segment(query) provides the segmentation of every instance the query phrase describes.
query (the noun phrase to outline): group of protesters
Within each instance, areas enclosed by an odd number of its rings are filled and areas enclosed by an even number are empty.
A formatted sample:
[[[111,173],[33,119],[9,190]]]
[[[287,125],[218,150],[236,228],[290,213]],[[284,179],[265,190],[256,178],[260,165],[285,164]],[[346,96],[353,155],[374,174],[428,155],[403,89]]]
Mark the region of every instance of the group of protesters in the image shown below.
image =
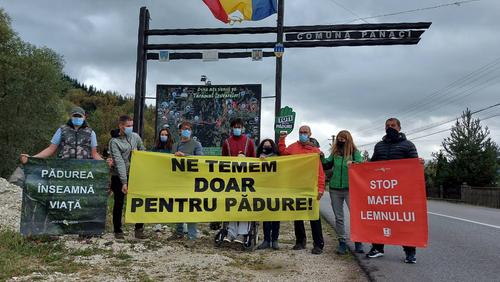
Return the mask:
[[[318,202],[325,192],[325,170],[333,170],[328,189],[335,218],[335,228],[338,240],[336,254],[343,255],[348,253],[347,237],[344,225],[344,202],[349,208],[349,192],[348,169],[351,164],[363,162],[361,154],[357,148],[349,131],[343,129],[334,137],[328,158],[320,151],[318,142],[312,136],[311,128],[306,125],[299,127],[299,140],[286,147],[286,133],[280,133],[278,145],[271,139],[263,139],[256,149],[254,141],[244,134],[245,125],[243,119],[237,118],[230,123],[231,136],[222,143],[222,156],[257,157],[263,159],[276,156],[315,153],[320,155],[318,179]],[[108,145],[110,157],[106,160],[111,170],[111,180],[110,189],[114,195],[113,218],[114,238],[123,239],[122,218],[124,199],[128,191],[128,178],[132,151],[146,149],[140,136],[133,131],[133,121],[131,117],[124,115],[118,118],[118,128],[111,131],[111,139]],[[85,111],[80,107],[75,107],[71,110],[68,122],[57,129],[48,147],[32,157],[46,158],[58,153],[58,158],[69,159],[89,159],[104,160],[97,152],[96,134],[87,124]],[[385,134],[381,141],[376,144],[370,161],[378,161],[411,158],[419,158],[415,146],[401,132],[401,122],[395,118],[389,118],[385,123]],[[173,154],[177,157],[203,155],[203,148],[199,141],[192,138],[192,123],[185,121],[178,126],[180,134],[179,141],[175,142],[170,129],[166,126],[159,131],[152,151]],[[279,237],[280,221],[263,222],[264,239],[256,249],[279,249],[278,241]],[[242,243],[250,228],[250,222],[230,222],[227,226],[227,236],[223,239],[229,242]],[[310,220],[313,243],[312,254],[322,254],[324,246],[321,219]],[[307,238],[303,220],[294,221],[295,243],[292,250],[301,250],[306,248]],[[187,246],[193,247],[198,236],[197,223],[187,223]],[[384,256],[384,244],[372,243],[370,251],[365,255],[370,259]],[[404,246],[405,263],[416,263],[416,247]],[[178,223],[170,239],[182,239],[186,237],[184,228],[186,224]],[[145,239],[144,224],[136,223],[134,231],[135,238]],[[355,241],[354,252],[364,253],[363,244]],[[29,155],[22,153],[20,159],[22,163],[28,162]],[[155,230],[160,230],[162,225],[156,225]]]

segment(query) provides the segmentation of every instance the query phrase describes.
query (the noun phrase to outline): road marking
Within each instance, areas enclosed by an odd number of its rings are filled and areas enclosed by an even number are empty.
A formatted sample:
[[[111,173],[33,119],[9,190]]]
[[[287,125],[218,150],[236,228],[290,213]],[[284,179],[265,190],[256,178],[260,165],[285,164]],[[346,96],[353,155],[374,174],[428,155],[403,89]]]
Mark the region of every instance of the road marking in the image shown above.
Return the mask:
[[[427,213],[430,214],[445,217],[458,220],[472,223],[485,226],[494,228],[499,229],[500,229],[500,226],[493,225],[479,222],[465,219],[457,217],[441,214],[437,213],[429,212]]]

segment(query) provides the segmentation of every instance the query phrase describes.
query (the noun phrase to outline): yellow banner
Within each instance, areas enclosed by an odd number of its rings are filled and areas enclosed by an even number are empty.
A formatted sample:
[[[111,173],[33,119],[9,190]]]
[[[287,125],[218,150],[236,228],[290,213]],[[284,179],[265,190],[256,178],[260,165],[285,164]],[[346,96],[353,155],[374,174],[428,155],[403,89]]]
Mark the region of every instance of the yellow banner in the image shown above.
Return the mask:
[[[275,221],[310,220],[319,218],[319,203],[317,199],[318,166],[319,155],[313,154],[273,157],[262,160],[254,158],[206,156],[176,157],[170,154],[134,151],[132,158],[125,216],[125,222],[132,223],[216,222],[229,221]]]

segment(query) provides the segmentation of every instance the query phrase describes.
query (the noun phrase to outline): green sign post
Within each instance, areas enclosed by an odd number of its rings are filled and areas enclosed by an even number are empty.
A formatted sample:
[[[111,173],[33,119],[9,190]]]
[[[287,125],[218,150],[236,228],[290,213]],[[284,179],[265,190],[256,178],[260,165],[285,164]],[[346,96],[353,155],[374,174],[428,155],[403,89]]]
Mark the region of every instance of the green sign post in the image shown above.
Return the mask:
[[[275,132],[277,139],[276,137],[277,140],[281,132],[285,132],[289,134],[293,131],[294,127],[295,118],[296,114],[291,107],[286,106],[286,107],[280,109],[280,113],[276,116],[275,121]]]

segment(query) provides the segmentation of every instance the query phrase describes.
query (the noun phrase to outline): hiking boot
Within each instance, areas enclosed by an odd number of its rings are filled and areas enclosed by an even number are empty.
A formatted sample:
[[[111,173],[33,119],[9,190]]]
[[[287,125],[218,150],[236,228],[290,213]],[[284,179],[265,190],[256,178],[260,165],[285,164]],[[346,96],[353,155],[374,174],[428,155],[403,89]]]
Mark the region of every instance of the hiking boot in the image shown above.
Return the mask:
[[[116,239],[124,239],[124,233],[122,232],[116,232],[118,233],[114,233],[115,240]]]
[[[260,250],[262,249],[266,249],[270,247],[270,243],[267,241],[265,240],[256,248]]]
[[[384,253],[377,250],[373,248],[366,254],[367,259],[368,258],[375,258],[384,256]]]
[[[364,253],[363,244],[360,242],[355,242],[355,253],[359,253],[360,254]]]
[[[178,233],[174,233],[166,239],[169,241],[178,240],[182,240],[184,238],[184,234]]]
[[[277,250],[279,250],[279,245],[277,240],[271,242],[272,249]]]
[[[233,241],[237,243],[243,244],[245,242],[245,238],[244,235],[240,235],[242,234],[238,235],[237,235],[235,239]]]
[[[323,250],[320,248],[316,246],[312,249],[311,253],[313,254],[317,254],[316,255],[322,254]]]
[[[344,255],[347,254],[347,245],[345,241],[343,240],[339,240],[339,243],[337,248],[336,253],[340,255]]]
[[[416,258],[415,254],[411,253],[406,253],[405,263],[412,264],[416,264]]]
[[[305,245],[301,243],[296,243],[292,249],[295,250],[301,250],[305,249]]]
[[[147,237],[144,233],[144,229],[142,228],[140,229],[136,229],[134,232],[135,238],[138,239],[146,239]]]

